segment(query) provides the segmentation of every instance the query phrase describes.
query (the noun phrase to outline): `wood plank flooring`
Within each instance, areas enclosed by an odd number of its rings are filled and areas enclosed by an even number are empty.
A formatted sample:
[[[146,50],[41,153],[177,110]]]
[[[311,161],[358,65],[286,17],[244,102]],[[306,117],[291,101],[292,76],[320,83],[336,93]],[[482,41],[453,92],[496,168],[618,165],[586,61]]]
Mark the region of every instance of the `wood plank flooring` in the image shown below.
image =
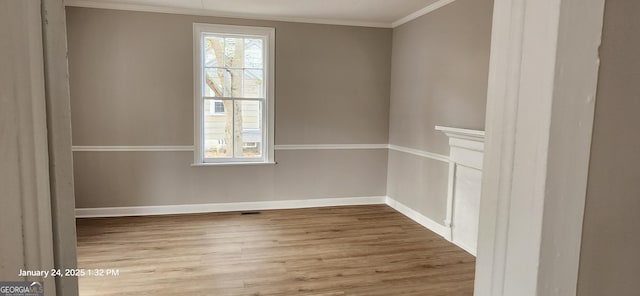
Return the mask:
[[[323,296],[336,295],[472,295],[475,263],[474,257],[385,205],[263,211],[258,215],[242,215],[238,213],[225,213],[140,217],[77,219],[79,268],[90,269],[119,269],[119,276],[85,276],[79,278],[80,296],[131,295],[307,295]]]

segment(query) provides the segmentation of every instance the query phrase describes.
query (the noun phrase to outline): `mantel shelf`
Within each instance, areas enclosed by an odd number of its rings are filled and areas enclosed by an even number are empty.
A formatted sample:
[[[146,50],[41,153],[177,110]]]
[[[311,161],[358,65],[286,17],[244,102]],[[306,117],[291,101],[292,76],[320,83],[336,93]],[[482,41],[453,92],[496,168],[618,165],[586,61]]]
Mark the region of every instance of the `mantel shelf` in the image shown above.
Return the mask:
[[[435,126],[435,130],[441,131],[451,138],[455,138],[471,140],[479,141],[484,142],[485,132],[486,131],[467,129],[450,127],[442,126]]]
[[[435,129],[442,132],[449,137],[450,153],[450,159],[459,163],[482,169],[482,154],[484,150],[484,140],[485,132],[480,130],[475,130],[459,128],[439,126],[435,126]]]

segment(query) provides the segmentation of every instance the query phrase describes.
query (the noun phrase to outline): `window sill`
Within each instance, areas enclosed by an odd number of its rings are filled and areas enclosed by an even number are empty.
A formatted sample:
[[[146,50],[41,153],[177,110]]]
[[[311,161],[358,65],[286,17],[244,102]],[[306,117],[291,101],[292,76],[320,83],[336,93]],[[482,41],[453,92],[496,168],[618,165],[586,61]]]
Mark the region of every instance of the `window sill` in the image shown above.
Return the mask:
[[[193,167],[207,167],[226,166],[242,166],[263,165],[275,165],[278,163],[276,162],[269,161],[267,162],[232,162],[210,163],[195,163],[190,165]]]

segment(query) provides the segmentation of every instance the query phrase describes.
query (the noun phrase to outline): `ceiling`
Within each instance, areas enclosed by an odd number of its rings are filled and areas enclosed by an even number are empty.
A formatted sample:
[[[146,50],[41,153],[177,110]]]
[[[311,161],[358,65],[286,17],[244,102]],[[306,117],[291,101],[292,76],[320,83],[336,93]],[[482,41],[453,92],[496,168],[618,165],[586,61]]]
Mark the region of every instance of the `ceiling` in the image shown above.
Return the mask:
[[[222,16],[318,23],[353,25],[377,27],[393,27],[419,16],[427,13],[453,1],[454,0],[66,0],[65,5],[70,6],[76,6],[133,10],[184,13],[191,13]]]

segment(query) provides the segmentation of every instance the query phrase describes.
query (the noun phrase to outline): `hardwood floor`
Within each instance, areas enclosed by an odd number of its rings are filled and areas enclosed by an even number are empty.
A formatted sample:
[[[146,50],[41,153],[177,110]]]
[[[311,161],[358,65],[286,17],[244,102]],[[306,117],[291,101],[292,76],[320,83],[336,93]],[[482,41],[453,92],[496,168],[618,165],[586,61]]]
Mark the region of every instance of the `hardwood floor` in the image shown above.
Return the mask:
[[[77,219],[79,268],[90,269],[118,269],[120,276],[84,276],[79,279],[81,296],[110,295],[330,295],[472,295],[475,263],[474,257],[385,205],[264,211],[257,215],[242,215],[238,213],[225,213],[140,217]]]

